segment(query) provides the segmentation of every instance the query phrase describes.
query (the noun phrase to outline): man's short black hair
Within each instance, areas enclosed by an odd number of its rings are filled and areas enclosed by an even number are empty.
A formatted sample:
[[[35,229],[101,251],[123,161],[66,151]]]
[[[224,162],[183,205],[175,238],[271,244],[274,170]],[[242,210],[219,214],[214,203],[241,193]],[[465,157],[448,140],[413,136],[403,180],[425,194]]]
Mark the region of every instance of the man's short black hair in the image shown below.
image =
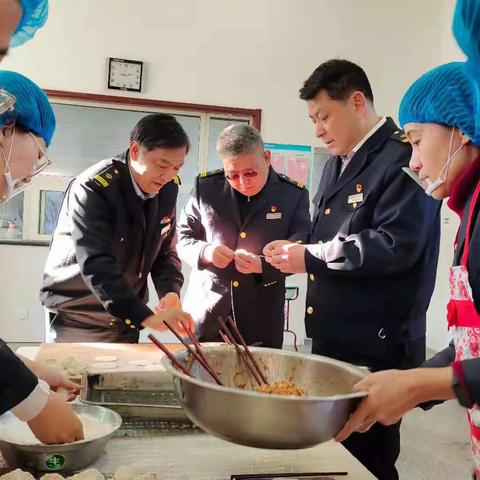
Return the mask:
[[[136,141],[148,151],[160,148],[178,148],[186,146],[188,152],[190,145],[188,137],[185,131],[178,121],[172,115],[161,113],[154,113],[146,116],[139,120],[133,129],[130,136],[130,141]]]
[[[366,74],[362,68],[354,63],[343,59],[331,59],[318,66],[304,84],[300,91],[300,98],[304,100],[312,100],[322,90],[326,91],[331,99],[345,101],[354,91],[359,91],[363,93],[365,97],[373,103],[373,95],[370,83]]]

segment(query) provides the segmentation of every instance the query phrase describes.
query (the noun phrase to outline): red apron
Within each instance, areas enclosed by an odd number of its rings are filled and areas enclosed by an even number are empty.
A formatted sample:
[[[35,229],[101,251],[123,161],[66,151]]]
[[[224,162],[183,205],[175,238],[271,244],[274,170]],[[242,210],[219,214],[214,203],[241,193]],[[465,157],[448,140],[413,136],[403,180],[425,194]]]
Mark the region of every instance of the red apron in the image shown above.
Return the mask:
[[[467,262],[469,254],[471,230],[473,213],[480,194],[480,182],[476,188],[473,196],[468,215],[467,227],[463,252],[460,265],[451,267],[449,276],[450,290],[450,300],[447,307],[448,328],[452,328],[452,334],[455,346],[456,360],[461,360],[480,357],[480,316],[475,309],[467,268]],[[474,462],[476,479],[480,480],[480,408],[475,404],[474,407],[468,410],[468,418],[471,434],[471,448]]]

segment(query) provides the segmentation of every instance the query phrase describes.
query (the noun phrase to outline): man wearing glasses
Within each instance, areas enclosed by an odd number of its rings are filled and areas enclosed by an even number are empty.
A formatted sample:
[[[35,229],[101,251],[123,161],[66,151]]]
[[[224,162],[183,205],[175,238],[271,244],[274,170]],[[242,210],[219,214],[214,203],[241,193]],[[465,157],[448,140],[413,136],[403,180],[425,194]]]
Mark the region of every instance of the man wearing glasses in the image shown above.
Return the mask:
[[[285,293],[285,275],[266,263],[261,255],[263,247],[272,240],[278,237],[300,242],[306,240],[310,225],[310,217],[308,207],[308,192],[304,186],[285,176],[277,174],[270,165],[270,152],[264,150],[263,141],[258,131],[247,125],[241,124],[228,127],[221,133],[217,145],[217,151],[223,163],[223,169],[199,175],[190,198],[181,215],[178,227],[178,251],[181,259],[190,265],[193,269],[184,304],[186,310],[192,314],[202,341],[219,340],[218,316],[224,317],[232,315],[248,344],[260,342],[267,347],[282,348]]]

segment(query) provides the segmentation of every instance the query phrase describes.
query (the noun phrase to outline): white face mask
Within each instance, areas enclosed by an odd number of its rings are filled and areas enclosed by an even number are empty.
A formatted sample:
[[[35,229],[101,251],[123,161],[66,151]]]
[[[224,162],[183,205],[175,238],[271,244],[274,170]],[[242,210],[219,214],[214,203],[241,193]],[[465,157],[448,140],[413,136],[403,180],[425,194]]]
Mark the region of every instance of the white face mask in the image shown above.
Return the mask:
[[[448,174],[448,170],[451,162],[456,155],[462,148],[463,144],[452,153],[451,154],[451,150],[453,142],[455,127],[452,127],[452,131],[451,136],[447,161],[440,172],[439,176],[433,181],[426,179],[427,187],[424,187],[418,176],[418,172],[416,172],[407,167],[403,167],[402,170],[406,173],[418,184],[425,190],[425,192],[428,196],[432,196],[433,192],[438,189],[441,185],[445,183],[446,178]]]
[[[13,179],[12,174],[10,168],[10,162],[15,134],[15,126],[14,126],[9,150],[7,158],[4,151],[0,145],[0,150],[3,156],[4,162],[4,170],[3,175],[4,175],[7,187],[7,191],[5,193],[1,199],[0,197],[0,203],[4,202],[10,199],[14,196],[15,188],[17,182]]]
[[[448,170],[452,160],[455,156],[462,148],[463,144],[453,153],[451,153],[454,135],[455,127],[452,127],[451,139],[450,140],[449,151],[447,160],[439,175],[436,180],[432,181],[428,179],[426,180],[427,184],[427,189],[426,187],[425,192],[428,196],[432,196],[433,192],[440,186],[444,183],[448,174]]]

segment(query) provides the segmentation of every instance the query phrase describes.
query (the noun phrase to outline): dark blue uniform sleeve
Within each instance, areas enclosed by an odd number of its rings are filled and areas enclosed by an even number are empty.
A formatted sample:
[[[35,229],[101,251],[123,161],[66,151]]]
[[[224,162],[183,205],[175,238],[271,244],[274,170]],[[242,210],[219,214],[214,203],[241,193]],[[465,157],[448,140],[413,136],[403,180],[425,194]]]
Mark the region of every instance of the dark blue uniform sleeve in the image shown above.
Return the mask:
[[[151,275],[157,294],[160,300],[166,293],[173,292],[180,295],[180,291],[183,284],[183,276],[181,272],[181,262],[178,256],[176,248],[177,241],[176,232],[176,221],[174,216],[174,220],[172,220],[172,224],[167,236],[163,242],[161,249],[151,269]]]
[[[435,354],[435,355],[424,362],[421,366],[421,368],[440,368],[449,366],[455,358],[455,348],[453,342],[451,342],[448,347]],[[424,402],[418,406],[424,410],[428,410],[437,405],[444,403],[443,401],[431,401],[429,402]]]
[[[474,359],[463,360],[463,369],[466,383],[475,403],[480,406],[480,358],[472,358]]]
[[[0,338],[0,416],[4,413],[17,405],[30,395],[37,385],[38,381],[37,377],[26,366],[11,350]]]
[[[451,342],[448,347],[442,350],[429,359],[424,362],[421,367],[424,368],[439,368],[449,366],[455,359],[455,348],[453,342]]]
[[[394,274],[408,270],[417,262],[430,239],[434,225],[438,220],[439,202],[427,198],[424,193],[401,169],[409,160],[411,153],[409,149],[403,149],[385,176],[383,190],[374,209],[371,222],[372,227],[342,238],[338,236],[324,245],[323,260],[317,257],[314,249],[306,252],[305,258],[308,272],[324,271],[339,272],[351,274],[360,274],[379,275]]]
[[[465,377],[465,382],[473,399],[478,406],[480,403],[480,358],[474,358],[462,361],[463,370]],[[455,349],[452,341],[447,348],[439,352],[433,357],[425,362],[422,367],[440,368],[449,366],[455,359]],[[423,409],[428,409],[432,406],[443,402],[430,402],[420,405]]]
[[[107,202],[101,193],[84,184],[74,182],[67,194],[67,208],[70,213],[73,224],[73,230],[72,235],[75,246],[75,252],[82,277],[90,289],[110,314],[123,320],[130,319],[139,329],[144,319],[153,314],[152,310],[139,298],[124,279],[117,267],[115,258],[112,253],[113,237],[113,231],[111,219],[112,213]]]

